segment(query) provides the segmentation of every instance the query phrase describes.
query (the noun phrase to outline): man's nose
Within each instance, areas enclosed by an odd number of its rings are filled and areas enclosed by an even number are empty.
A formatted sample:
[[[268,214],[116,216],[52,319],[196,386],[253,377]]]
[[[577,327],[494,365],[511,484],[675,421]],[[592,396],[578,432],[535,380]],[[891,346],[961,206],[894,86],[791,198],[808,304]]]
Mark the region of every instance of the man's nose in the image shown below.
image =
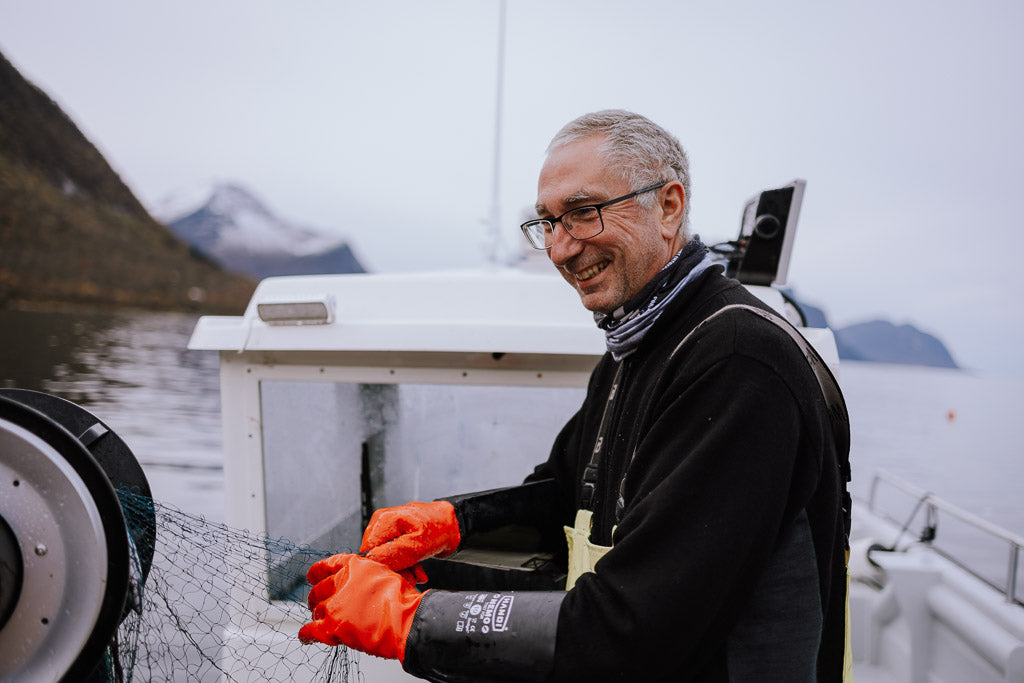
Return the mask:
[[[562,266],[572,258],[579,254],[583,248],[583,242],[575,239],[565,230],[563,225],[560,223],[555,225],[552,231],[552,243],[548,253],[549,257],[555,266]]]

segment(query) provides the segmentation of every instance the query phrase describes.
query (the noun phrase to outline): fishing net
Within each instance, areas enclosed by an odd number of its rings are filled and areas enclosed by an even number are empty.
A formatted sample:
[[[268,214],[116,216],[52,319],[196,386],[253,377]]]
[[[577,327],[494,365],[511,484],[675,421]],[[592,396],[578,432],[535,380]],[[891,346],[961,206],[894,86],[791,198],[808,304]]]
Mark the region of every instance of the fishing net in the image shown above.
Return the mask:
[[[310,617],[304,602],[305,590],[304,571],[315,561],[340,550],[319,551],[212,522],[121,488],[118,493],[132,542],[132,579],[124,618],[105,655],[105,660],[94,678],[103,681],[333,681],[346,682],[362,680],[357,662],[347,648],[300,644],[296,636],[298,626]],[[291,600],[269,602],[267,594],[289,594]],[[152,556],[152,564],[145,568],[145,559]]]

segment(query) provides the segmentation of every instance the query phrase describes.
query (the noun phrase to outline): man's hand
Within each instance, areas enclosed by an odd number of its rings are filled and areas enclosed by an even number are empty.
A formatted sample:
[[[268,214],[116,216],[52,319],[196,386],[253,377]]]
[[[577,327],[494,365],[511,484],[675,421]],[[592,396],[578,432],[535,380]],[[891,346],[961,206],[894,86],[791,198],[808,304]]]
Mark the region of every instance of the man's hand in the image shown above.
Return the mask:
[[[422,560],[431,557],[448,555],[456,550],[461,540],[458,522],[452,504],[446,501],[437,501],[429,503],[412,502],[402,506],[381,509],[374,512],[364,533],[360,551],[368,558],[379,562],[397,572],[414,566]]]
[[[314,620],[300,628],[298,638],[306,644],[316,641],[330,645],[344,645],[375,656],[404,660],[406,642],[416,610],[424,594],[416,590],[414,581],[410,575],[394,572],[378,562],[352,554],[339,554],[317,562],[307,571],[307,579],[313,587],[307,600]]]

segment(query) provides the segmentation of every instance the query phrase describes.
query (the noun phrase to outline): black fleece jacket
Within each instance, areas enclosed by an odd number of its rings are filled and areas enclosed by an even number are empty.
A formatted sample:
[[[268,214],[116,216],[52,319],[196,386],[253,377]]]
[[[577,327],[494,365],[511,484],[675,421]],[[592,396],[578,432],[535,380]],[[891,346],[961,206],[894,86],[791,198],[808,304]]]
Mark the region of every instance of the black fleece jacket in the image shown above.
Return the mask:
[[[596,487],[592,541],[614,548],[568,592],[560,608],[551,681],[840,681],[842,676],[845,594],[845,539],[841,507],[844,488],[827,408],[807,359],[785,332],[750,311],[730,311],[701,327],[677,353],[672,353],[687,334],[717,310],[732,303],[766,306],[714,266],[685,288],[661,316],[635,353],[623,360],[618,392],[609,415]],[[490,529],[510,521],[532,520],[549,535],[570,524],[580,503],[582,471],[590,458],[618,364],[607,353],[593,372],[584,404],[559,435],[548,458],[526,481],[535,485],[506,489],[501,496],[452,498],[465,532]],[[514,503],[520,489],[528,506]]]

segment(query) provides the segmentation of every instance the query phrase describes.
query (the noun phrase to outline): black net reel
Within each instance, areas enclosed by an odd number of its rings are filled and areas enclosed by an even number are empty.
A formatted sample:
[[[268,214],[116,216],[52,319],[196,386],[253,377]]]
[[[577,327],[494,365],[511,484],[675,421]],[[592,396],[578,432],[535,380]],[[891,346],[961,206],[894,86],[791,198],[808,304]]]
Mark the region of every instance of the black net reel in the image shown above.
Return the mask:
[[[0,653],[0,680],[91,680],[103,666],[104,652],[125,616],[137,603],[154,554],[155,517],[151,514],[128,529],[117,490],[152,497],[143,469],[125,443],[100,420],[76,404],[45,393],[16,389],[0,389]]]

